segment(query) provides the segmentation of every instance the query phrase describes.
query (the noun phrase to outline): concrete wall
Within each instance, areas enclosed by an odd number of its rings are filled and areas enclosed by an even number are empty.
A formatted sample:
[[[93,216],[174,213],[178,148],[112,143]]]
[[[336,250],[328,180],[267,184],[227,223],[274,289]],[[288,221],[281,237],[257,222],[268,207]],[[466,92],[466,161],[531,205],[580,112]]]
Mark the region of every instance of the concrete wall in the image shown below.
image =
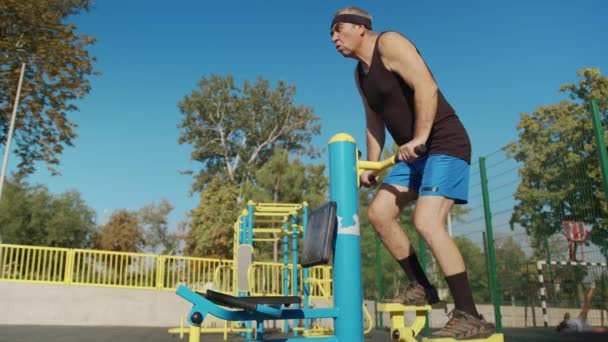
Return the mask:
[[[36,284],[13,282],[0,282],[0,324],[29,325],[62,325],[85,326],[131,326],[170,327],[179,326],[180,317],[190,311],[191,305],[173,292],[167,291],[122,289],[76,286]]]
[[[121,289],[77,286],[36,284],[13,282],[0,282],[0,324],[23,325],[109,326],[176,327],[180,325],[180,317],[189,312],[192,306],[172,291]],[[532,308],[503,306],[501,310],[505,327],[527,327],[534,326]],[[432,310],[430,317],[430,327],[442,327],[447,321],[446,314],[454,307],[450,304],[446,309]],[[549,326],[556,326],[567,310],[575,317],[581,309],[558,309],[548,308]],[[594,326],[608,326],[608,311],[591,310],[588,315],[589,323]],[[494,322],[493,305],[478,305],[478,309],[488,321]],[[542,326],[543,320],[541,308],[535,308],[536,326]],[[371,315],[375,319],[375,303],[371,301],[364,301]],[[316,308],[331,305],[325,300],[312,300]],[[332,326],[332,319],[321,319],[322,326]],[[383,319],[385,327],[390,325],[389,315],[385,314]],[[413,320],[413,314],[405,317],[407,322]],[[266,326],[275,326],[269,322]]]

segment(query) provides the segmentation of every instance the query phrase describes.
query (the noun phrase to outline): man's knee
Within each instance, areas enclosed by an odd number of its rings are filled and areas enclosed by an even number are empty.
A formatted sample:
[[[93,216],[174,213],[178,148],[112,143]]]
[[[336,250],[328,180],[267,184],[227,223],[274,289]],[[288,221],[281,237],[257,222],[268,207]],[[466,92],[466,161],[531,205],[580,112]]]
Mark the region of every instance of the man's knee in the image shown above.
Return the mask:
[[[379,208],[379,206],[372,203],[368,208],[367,213],[369,222],[375,227],[382,224],[386,219],[386,214],[382,212],[381,208]]]
[[[375,227],[383,226],[389,223],[394,220],[395,220],[396,216],[392,214],[392,210],[387,210],[387,208],[380,204],[376,202],[372,202],[372,203],[368,208],[367,213],[369,222]]]
[[[432,237],[440,231],[445,231],[443,229],[445,225],[445,218],[439,213],[434,210],[430,210],[427,208],[416,208],[413,219],[413,224],[416,230],[424,239],[428,241]]]
[[[433,235],[436,225],[433,221],[433,219],[423,215],[415,215],[413,222],[414,227],[418,233],[424,240],[428,241]]]

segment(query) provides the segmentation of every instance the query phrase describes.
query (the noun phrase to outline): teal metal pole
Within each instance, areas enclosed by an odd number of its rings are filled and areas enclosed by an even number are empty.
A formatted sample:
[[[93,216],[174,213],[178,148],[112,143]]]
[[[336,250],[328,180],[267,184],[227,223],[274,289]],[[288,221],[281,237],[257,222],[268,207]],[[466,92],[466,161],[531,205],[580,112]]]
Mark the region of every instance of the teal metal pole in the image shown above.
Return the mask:
[[[254,202],[249,200],[248,204],[248,208],[247,231],[247,243],[251,245],[253,249],[253,232],[254,210]],[[246,321],[246,326],[248,329],[246,336],[249,339],[253,338],[252,337],[252,324],[254,324],[250,321]],[[245,293],[245,296],[249,294]]]
[[[247,231],[247,243],[253,246],[253,231],[254,211],[254,204],[251,200],[248,203],[248,210]]]
[[[337,134],[329,141],[330,200],[337,203],[337,228],[334,253],[333,277],[334,305],[338,313],[334,321],[335,336],[338,341],[363,342],[363,307],[361,261],[359,211],[358,202],[357,152],[355,140],[348,134]]]
[[[297,235],[298,231],[297,222],[297,213],[293,211],[291,220],[292,226],[292,284],[292,296],[299,296],[299,288],[298,265],[298,246]],[[293,320],[292,322],[294,328],[298,325],[298,320]],[[298,336],[299,334],[298,330],[294,329],[294,336]]]
[[[284,296],[289,296],[289,271],[288,267],[289,259],[289,243],[288,234],[289,222],[286,216],[283,229],[283,272],[283,290]],[[284,319],[283,324],[283,332],[288,333],[288,321]]]
[[[496,270],[496,264],[494,246],[494,242],[492,220],[490,205],[487,174],[486,170],[485,157],[480,157],[479,160],[483,200],[484,212],[488,245],[488,249],[490,261],[490,267],[492,282],[494,290],[494,308],[497,332],[502,334],[502,318],[500,308],[500,293],[497,273]]]
[[[307,309],[310,307],[310,285],[307,281],[309,278],[309,268],[303,268],[304,292],[304,308]],[[307,230],[308,218],[308,203],[304,201],[303,206],[302,220],[303,232],[303,239],[305,239]],[[310,330],[310,319],[305,319],[304,323],[306,332]]]
[[[600,162],[602,174],[604,193],[606,202],[608,205],[608,153],[606,147],[603,127],[601,119],[598,105],[597,100],[592,100],[590,104],[590,108],[592,113],[592,119]]]

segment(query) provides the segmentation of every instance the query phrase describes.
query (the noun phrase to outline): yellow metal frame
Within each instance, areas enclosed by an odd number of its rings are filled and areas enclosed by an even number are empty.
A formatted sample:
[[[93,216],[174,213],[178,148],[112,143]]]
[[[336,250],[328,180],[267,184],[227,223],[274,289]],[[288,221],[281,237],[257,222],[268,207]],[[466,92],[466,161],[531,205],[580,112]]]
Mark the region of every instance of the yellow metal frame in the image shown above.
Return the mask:
[[[417,342],[416,337],[424,327],[426,322],[426,313],[432,309],[433,307],[429,305],[423,306],[406,306],[401,304],[389,303],[378,304],[378,312],[387,312],[390,314],[391,324],[391,341],[396,342]],[[477,339],[467,340],[467,342],[504,342],[504,338],[503,334],[494,334],[486,339]],[[457,340],[450,338],[442,338],[438,339],[428,338],[424,337],[421,341],[432,342],[458,342]],[[405,324],[405,312],[415,312],[415,318],[413,323],[407,327]]]
[[[6,244],[0,244],[0,271],[0,281],[13,282],[29,282],[51,284],[69,284],[71,279],[71,275],[69,266],[73,258],[73,250],[65,248],[60,248]]]
[[[248,332],[255,333],[255,329],[236,326],[236,322],[231,322],[217,318],[209,314],[202,326],[198,327],[189,325],[186,319],[186,316],[180,316],[180,326],[175,328],[168,329],[168,333],[173,334],[178,334],[180,339],[183,339],[185,334],[189,334],[189,342],[200,342],[201,338],[201,334],[218,333],[222,333],[224,342],[228,340],[228,333]],[[214,323],[222,323],[223,327],[219,328],[215,327],[209,327],[208,325]]]
[[[504,335],[502,334],[497,333],[485,339],[477,339],[465,340],[468,342],[504,342]],[[423,338],[422,341],[425,342],[458,342],[460,341],[450,338],[442,338],[438,339],[428,338]]]
[[[391,334],[393,342],[417,342],[416,337],[420,332],[426,323],[426,313],[433,308],[429,305],[425,306],[406,306],[404,305],[391,303],[387,304],[383,303],[378,305],[378,312],[389,312],[391,321]],[[405,312],[415,312],[415,318],[413,323],[407,327],[405,324]],[[397,338],[394,337],[398,334]]]
[[[223,269],[232,267],[234,261],[209,258],[203,258],[105,251],[4,244],[0,244],[0,281],[54,284],[116,288],[123,288],[173,291],[181,282],[192,288],[200,289],[204,287],[206,283],[213,282],[215,270],[219,268]]]
[[[388,158],[381,161],[375,161],[377,162],[372,161],[360,160],[359,157],[359,153],[357,153],[357,157],[356,161],[357,167],[357,173],[358,187],[360,184],[360,175],[366,170],[372,170],[374,175],[382,170],[389,167],[393,165],[397,162],[397,156],[392,156]]]

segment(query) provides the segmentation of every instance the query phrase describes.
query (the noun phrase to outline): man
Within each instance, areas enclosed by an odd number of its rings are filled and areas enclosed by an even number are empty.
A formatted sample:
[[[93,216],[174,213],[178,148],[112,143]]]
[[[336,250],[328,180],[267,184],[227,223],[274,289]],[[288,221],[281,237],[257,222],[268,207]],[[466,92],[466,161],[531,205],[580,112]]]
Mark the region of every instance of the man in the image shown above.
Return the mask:
[[[447,216],[454,203],[467,203],[470,156],[470,142],[466,131],[452,108],[440,91],[431,73],[414,45],[402,35],[395,32],[377,33],[372,31],[371,16],[360,8],[348,7],[335,13],[331,26],[331,38],[337,49],[343,56],[359,60],[355,72],[355,78],[366,112],[367,160],[378,161],[385,142],[385,128],[389,131],[395,142],[400,146],[398,163],[385,180],[369,208],[368,217],[384,244],[403,269],[410,281],[406,291],[392,300],[408,305],[424,305],[438,302],[437,290],[428,281],[406,236],[396,221],[401,210],[413,200],[417,200],[413,225],[432,251],[444,274],[455,302],[455,307],[446,326],[434,334],[434,337],[462,339],[486,338],[495,332],[495,327],[482,319],[476,310],[463,259],[457,247],[445,229]],[[369,170],[361,174],[360,183],[368,188],[378,180]],[[419,145],[425,145],[429,155],[420,156]]]
[[[572,319],[569,313],[567,311],[564,315],[564,319],[557,327],[557,332],[581,333],[585,332],[604,333],[608,333],[608,327],[592,327],[588,325],[587,318],[588,312],[591,307],[593,293],[595,289],[593,284],[587,294],[585,298],[584,304],[577,318]]]

